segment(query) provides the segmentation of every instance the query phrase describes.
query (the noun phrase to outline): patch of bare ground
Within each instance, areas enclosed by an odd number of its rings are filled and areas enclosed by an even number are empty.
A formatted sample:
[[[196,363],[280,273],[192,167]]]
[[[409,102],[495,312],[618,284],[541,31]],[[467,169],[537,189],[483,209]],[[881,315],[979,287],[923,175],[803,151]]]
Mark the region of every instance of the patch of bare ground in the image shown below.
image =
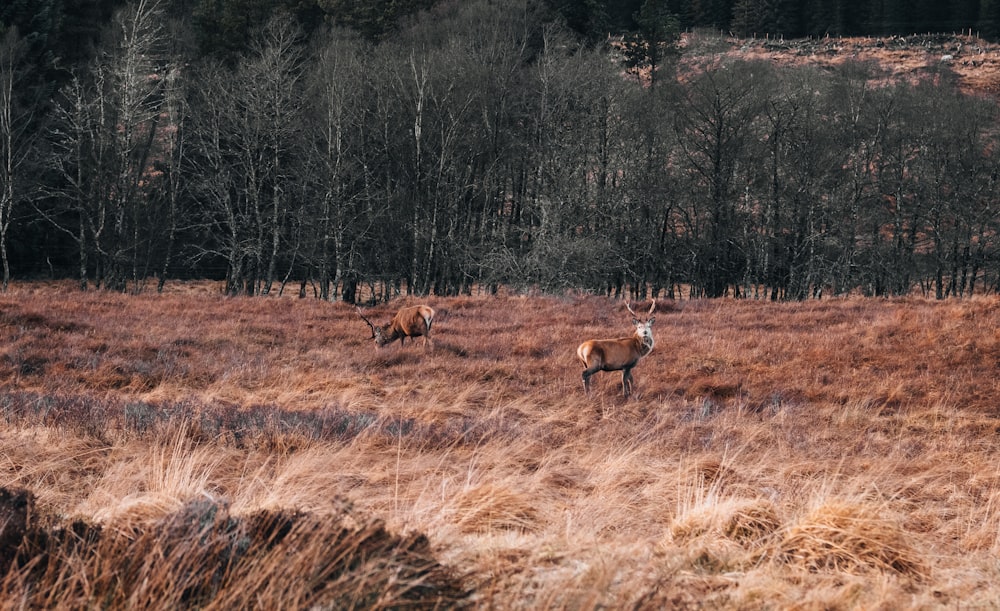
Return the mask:
[[[846,299],[785,303],[728,300],[661,302],[654,328],[656,347],[635,369],[635,394],[624,401],[618,373],[598,373],[586,397],[574,351],[582,339],[627,335],[630,319],[622,303],[598,297],[467,297],[425,300],[438,311],[432,350],[416,344],[375,349],[366,325],[348,305],[284,298],[233,299],[193,288],[139,297],[70,291],[63,286],[16,285],[0,299],[0,484],[8,526],[0,530],[0,560],[7,563],[0,606],[222,607],[282,597],[292,606],[470,606],[501,609],[676,608],[923,608],[989,605],[1000,599],[1000,469],[997,368],[1000,363],[1000,298],[980,297],[959,301]],[[418,299],[404,298],[373,310],[379,321]],[[31,520],[16,518],[29,501]]]

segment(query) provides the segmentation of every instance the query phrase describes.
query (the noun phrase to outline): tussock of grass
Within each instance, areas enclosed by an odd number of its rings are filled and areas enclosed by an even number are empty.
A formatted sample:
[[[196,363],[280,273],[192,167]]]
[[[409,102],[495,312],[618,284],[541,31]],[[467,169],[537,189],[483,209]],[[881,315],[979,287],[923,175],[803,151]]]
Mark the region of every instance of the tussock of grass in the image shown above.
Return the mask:
[[[669,528],[670,539],[675,543],[680,544],[703,536],[725,537],[749,549],[759,546],[775,533],[782,525],[772,502],[762,499],[732,499],[727,501],[715,502],[698,512],[690,512],[675,519]]]
[[[532,531],[537,528],[536,510],[531,496],[491,484],[482,484],[462,492],[455,498],[453,510],[456,522],[461,531],[468,533],[485,533],[496,530]]]
[[[855,574],[873,571],[889,572],[920,579],[927,577],[927,569],[921,554],[911,543],[912,539],[896,522],[883,514],[878,507],[857,503],[829,501],[816,508],[785,531],[773,550],[775,559],[813,571],[826,571],[831,570]]]

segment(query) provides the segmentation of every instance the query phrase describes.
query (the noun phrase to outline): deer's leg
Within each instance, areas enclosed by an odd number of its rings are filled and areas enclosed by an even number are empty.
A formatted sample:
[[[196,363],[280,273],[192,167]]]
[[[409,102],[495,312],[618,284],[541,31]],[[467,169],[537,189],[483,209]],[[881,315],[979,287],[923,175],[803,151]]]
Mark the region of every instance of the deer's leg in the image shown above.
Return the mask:
[[[633,378],[632,379],[631,368],[624,368],[622,373],[622,377],[623,393],[626,398],[631,394]]]
[[[590,390],[590,377],[600,369],[591,367],[583,371],[582,376],[584,387],[585,393],[589,394]]]

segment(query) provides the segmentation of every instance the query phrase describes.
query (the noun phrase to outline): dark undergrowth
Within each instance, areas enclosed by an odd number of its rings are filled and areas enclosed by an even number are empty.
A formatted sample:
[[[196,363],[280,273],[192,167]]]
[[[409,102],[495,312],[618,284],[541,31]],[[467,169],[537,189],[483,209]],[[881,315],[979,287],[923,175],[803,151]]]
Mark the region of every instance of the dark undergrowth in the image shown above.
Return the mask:
[[[56,396],[25,391],[0,391],[0,419],[8,425],[24,427],[45,426],[92,438],[102,442],[154,439],[176,432],[180,427],[191,441],[227,444],[240,449],[279,446],[283,448],[313,442],[349,442],[361,436],[369,440],[391,442],[403,438],[413,443],[451,446],[481,443],[485,439],[516,438],[518,419],[508,414],[501,418],[455,415],[446,419],[431,422],[368,411],[354,411],[335,406],[328,406],[308,411],[287,409],[274,405],[258,405],[246,407],[222,403],[203,405],[192,402],[155,402],[76,395]]]
[[[54,516],[40,514],[32,492],[20,489],[0,489],[0,599],[2,608],[269,609],[389,609],[462,608],[470,598],[461,577],[435,560],[427,538],[421,534],[395,535],[387,531],[382,522],[357,515],[343,502],[340,511],[326,517],[298,511],[261,511],[245,516],[232,516],[224,502],[208,499],[193,501],[153,523],[123,531],[79,521],[62,526]]]

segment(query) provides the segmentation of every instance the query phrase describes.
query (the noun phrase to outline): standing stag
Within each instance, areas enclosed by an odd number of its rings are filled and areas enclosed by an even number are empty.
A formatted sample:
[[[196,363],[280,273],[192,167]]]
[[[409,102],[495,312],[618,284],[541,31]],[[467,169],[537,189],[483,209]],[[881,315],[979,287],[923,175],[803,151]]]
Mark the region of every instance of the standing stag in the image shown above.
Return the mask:
[[[656,304],[654,298],[645,319],[641,320],[626,302],[626,307],[631,314],[635,332],[633,336],[624,338],[585,341],[578,347],[577,354],[585,368],[582,374],[585,392],[590,391],[590,377],[598,371],[622,371],[622,379],[623,393],[626,398],[630,395],[633,381],[631,371],[641,358],[649,354],[654,346],[652,327],[655,318],[653,314]]]
[[[427,305],[419,305],[401,308],[386,326],[376,326],[364,316],[360,308],[357,308],[358,313],[364,321],[368,324],[372,331],[372,337],[379,348],[399,338],[402,346],[406,337],[415,338],[423,335],[423,344],[425,348],[430,340],[430,332],[435,311]]]

